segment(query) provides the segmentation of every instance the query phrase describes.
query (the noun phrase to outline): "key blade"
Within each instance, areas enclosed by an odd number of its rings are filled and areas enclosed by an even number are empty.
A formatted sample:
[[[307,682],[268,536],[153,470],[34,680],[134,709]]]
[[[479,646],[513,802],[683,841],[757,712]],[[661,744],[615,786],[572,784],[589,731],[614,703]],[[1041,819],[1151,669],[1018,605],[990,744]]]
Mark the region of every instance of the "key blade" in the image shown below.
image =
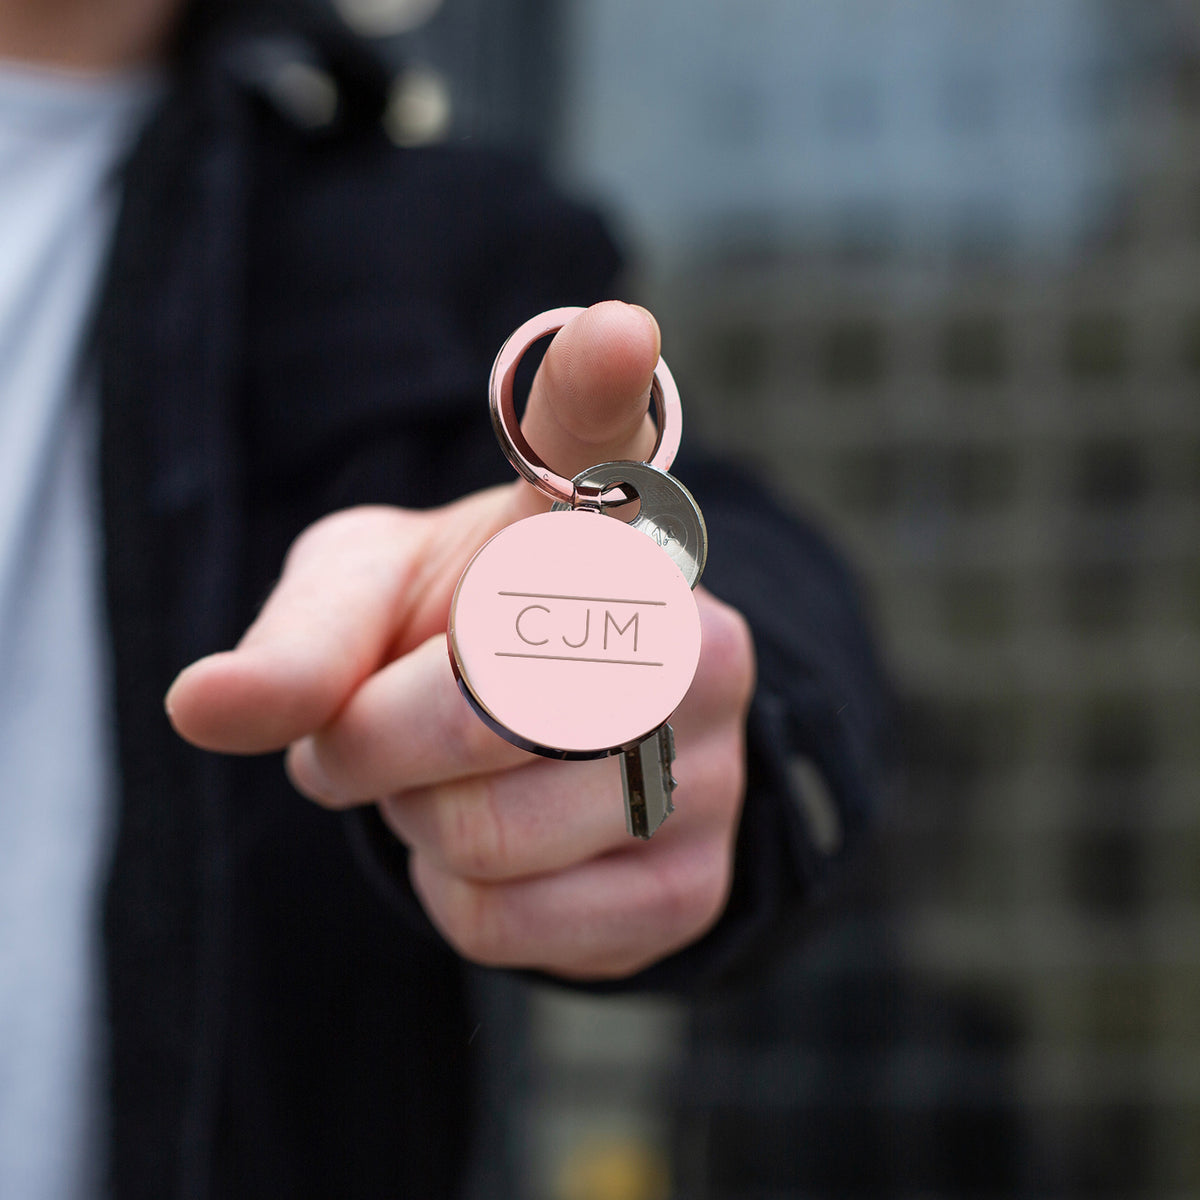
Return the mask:
[[[635,746],[623,752],[620,760],[626,812],[627,833],[645,840],[651,837],[674,809],[672,794],[676,786],[672,773],[675,750],[673,729],[665,723]]]

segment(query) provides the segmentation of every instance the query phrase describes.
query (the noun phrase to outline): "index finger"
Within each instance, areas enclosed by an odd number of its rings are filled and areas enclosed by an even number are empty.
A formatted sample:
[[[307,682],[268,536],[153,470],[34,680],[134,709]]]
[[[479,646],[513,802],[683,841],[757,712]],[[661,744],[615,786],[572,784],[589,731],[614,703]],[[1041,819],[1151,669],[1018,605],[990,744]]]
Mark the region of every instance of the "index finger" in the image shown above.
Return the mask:
[[[260,613],[234,650],[211,655],[188,666],[173,683],[164,702],[173,725],[184,738],[206,749],[248,754],[278,749],[329,720],[352,690],[379,666],[393,632],[393,616],[412,570],[410,547],[415,536],[411,514],[382,508],[347,510],[310,527],[290,550],[281,578]]]
[[[196,745],[229,753],[259,753],[278,749],[329,724],[362,681],[387,662],[443,628],[455,581],[473,552],[502,526],[546,504],[523,485],[478,493],[428,514],[380,507],[351,510],[320,521],[296,541],[276,590],[236,649],[201,660],[183,671],[167,695],[167,711],[178,733]],[[654,429],[645,412],[658,353],[658,327],[645,309],[610,301],[583,312],[562,329],[549,348],[534,383],[523,425],[541,454],[570,474],[606,459],[639,457],[653,446]]]
[[[166,698],[167,713],[180,736],[203,748],[237,754],[256,754],[279,749],[329,723],[363,681],[388,662],[444,630],[450,597],[461,569],[474,550],[513,517],[513,489],[506,487],[475,493],[440,509],[422,512],[380,506],[343,510],[319,521],[304,532],[290,550],[281,577],[259,615],[234,650],[215,654],[190,665],[177,677]]]
[[[336,808],[373,799],[395,792],[502,770],[534,760],[534,756],[500,737],[482,722],[463,697],[451,669],[444,636],[437,633],[420,646],[382,668],[363,683],[333,721],[291,747],[287,768],[300,791]]]

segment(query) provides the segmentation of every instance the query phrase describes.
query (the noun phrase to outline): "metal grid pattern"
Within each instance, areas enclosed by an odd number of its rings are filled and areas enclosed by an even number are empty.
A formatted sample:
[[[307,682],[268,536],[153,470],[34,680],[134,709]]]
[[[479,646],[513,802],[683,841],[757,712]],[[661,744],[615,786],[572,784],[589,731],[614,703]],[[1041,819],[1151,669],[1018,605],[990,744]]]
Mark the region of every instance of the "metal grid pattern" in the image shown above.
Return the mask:
[[[681,1194],[725,1200],[805,1195],[1190,1196],[1200,1194],[1200,412],[1200,124],[1185,62],[1138,113],[1137,135],[1153,137],[1159,152],[1097,238],[1055,264],[969,243],[934,260],[893,245],[847,245],[782,262],[724,261],[664,285],[660,301],[710,436],[739,450],[849,545],[867,579],[908,709],[909,798],[887,827],[847,920],[753,993],[700,1012],[683,1100]]]
[[[857,55],[857,28],[845,5],[763,6],[632,6],[591,0],[587,6],[525,5],[579,33],[555,80],[578,75],[603,8],[640,32],[612,39],[619,70],[600,53],[593,82],[615,79],[623,108],[601,87],[535,130],[534,144],[554,144],[571,180],[630,213],[648,257],[644,296],[660,317],[692,427],[744,456],[845,544],[865,577],[905,701],[911,784],[826,932],[740,995],[684,1013],[661,1003],[589,1001],[488,976],[480,985],[483,1038],[493,1037],[476,1194],[568,1200],[780,1200],[784,1197],[1189,1197],[1200,1195],[1200,412],[1200,12],[1191,0],[984,6],[1037,22],[1049,9],[1086,15],[1099,42],[1046,67],[1041,37],[1013,37],[1049,73],[1063,154],[1087,145],[1102,202],[1023,243],[1020,190],[1028,71],[969,70],[951,38],[948,74],[896,79],[901,91],[880,92],[874,58],[845,58],[822,84],[825,57],[801,26],[814,14],[839,22],[838,42]],[[940,96],[952,166],[970,160],[961,203],[931,209],[921,195],[896,205],[886,180],[862,203],[829,202],[789,215],[787,186],[740,225],[717,184],[768,183],[790,163],[770,131],[807,105],[856,157],[910,149],[892,117],[926,92]],[[950,14],[986,66],[995,34],[963,7],[878,0],[863,28],[925,12],[931,35]],[[687,71],[687,56],[714,39],[733,73]],[[809,169],[798,196],[820,198],[829,170]],[[754,147],[753,115],[764,116],[754,168],[735,166]],[[764,76],[754,21],[778,69]],[[768,36],[771,22],[787,18],[798,36]],[[695,118],[664,137],[661,115]],[[675,188],[655,209],[654,188]]]

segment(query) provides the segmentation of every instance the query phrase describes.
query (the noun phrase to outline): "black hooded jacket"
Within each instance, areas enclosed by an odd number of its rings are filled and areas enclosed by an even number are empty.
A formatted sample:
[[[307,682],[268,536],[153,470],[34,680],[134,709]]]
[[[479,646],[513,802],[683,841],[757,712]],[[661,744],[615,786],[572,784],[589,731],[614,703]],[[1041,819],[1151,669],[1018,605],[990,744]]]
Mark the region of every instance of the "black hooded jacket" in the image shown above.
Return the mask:
[[[198,656],[233,644],[269,590],[290,540],[315,517],[359,501],[426,507],[511,475],[489,429],[485,387],[491,360],[508,331],[541,309],[603,299],[611,290],[618,258],[598,219],[556,195],[529,166],[478,150],[394,148],[379,128],[387,74],[346,32],[312,8],[213,4],[195,9],[177,49],[169,89],[129,163],[95,339],[101,382],[105,563],[121,793],[117,840],[104,905],[111,1193],[116,1198],[445,1198],[455,1193],[470,1127],[472,1060],[462,965],[431,929],[408,888],[404,852],[370,812],[338,817],[300,799],[288,788],[277,758],[241,760],[201,754],[172,735],[161,699],[177,670]],[[710,935],[627,985],[678,990],[704,986],[763,956],[814,904],[830,863],[816,848],[788,786],[788,760],[802,754],[821,769],[837,801],[851,848],[886,775],[886,695],[847,573],[817,534],[780,513],[742,473],[695,457],[676,468],[703,505],[712,543],[705,585],[746,613],[755,634],[760,674],[750,733],[750,779],[730,908]],[[280,71],[298,61],[326,72],[337,84],[338,110],[320,122],[291,102]]]

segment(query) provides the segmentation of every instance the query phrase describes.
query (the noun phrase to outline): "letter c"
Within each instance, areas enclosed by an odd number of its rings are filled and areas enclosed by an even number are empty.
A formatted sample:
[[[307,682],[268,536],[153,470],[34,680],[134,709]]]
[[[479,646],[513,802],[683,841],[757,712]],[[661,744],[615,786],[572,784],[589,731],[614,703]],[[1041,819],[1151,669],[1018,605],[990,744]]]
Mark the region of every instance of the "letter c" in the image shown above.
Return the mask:
[[[517,614],[514,625],[515,630],[519,638],[527,644],[535,646],[543,645],[547,643],[549,639],[545,638],[538,640],[531,639],[525,636],[521,627],[521,622],[526,613],[532,610],[539,610],[549,614],[550,610],[545,606],[538,604],[525,607]]]

